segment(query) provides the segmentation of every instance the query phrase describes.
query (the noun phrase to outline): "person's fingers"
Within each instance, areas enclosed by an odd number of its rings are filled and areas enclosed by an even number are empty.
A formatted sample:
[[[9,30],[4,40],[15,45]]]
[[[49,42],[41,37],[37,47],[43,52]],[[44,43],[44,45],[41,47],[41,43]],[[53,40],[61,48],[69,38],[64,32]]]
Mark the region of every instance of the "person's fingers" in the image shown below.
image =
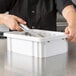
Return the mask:
[[[73,36],[72,35],[68,35],[67,40],[71,41],[73,38]]]
[[[1,18],[0,23],[5,25],[12,30],[16,30],[21,31],[22,30],[18,24],[20,23],[25,24],[27,24],[25,23],[27,22],[22,19],[14,15],[9,15],[3,14],[0,16]]]
[[[22,31],[21,30],[23,29],[21,29],[16,21],[12,21],[14,22],[10,24],[11,23],[5,25],[7,26],[12,30]]]
[[[66,35],[68,35],[67,40],[71,41],[72,42],[76,42],[76,35],[74,31],[71,31],[69,28],[69,34]]]
[[[19,23],[26,24],[26,23],[27,22],[22,19],[14,15],[9,15],[11,16],[12,16],[12,17],[14,20],[14,26],[13,24],[11,28],[18,31],[22,31],[21,27],[20,29]]]
[[[69,34],[69,31],[67,26],[65,29],[65,34]]]
[[[70,31],[69,27],[66,27],[65,30],[65,34],[67,34],[67,40],[71,41],[71,39],[72,41],[74,37],[74,33]]]
[[[17,22],[16,21],[15,28],[17,31],[22,31],[22,30],[19,26]]]
[[[76,42],[76,35],[74,35],[74,37],[69,41],[73,42]]]
[[[27,22],[22,19],[18,17],[13,15],[13,16],[18,23],[27,24],[25,23]]]
[[[18,31],[22,31],[22,29],[16,26],[15,30],[16,29]]]

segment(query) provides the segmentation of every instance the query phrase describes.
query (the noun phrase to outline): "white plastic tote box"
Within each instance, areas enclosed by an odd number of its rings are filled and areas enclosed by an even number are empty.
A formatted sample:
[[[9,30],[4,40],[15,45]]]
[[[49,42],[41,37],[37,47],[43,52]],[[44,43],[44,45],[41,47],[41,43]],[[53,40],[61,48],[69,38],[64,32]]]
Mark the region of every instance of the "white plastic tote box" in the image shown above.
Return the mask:
[[[48,31],[41,30],[37,30],[33,29],[32,31],[36,33],[37,34],[39,34],[37,36],[33,35],[35,36],[32,36],[24,32],[19,32],[15,31],[13,32],[9,32],[3,33],[5,34],[3,35],[7,37],[7,50],[10,51],[17,53],[18,53],[30,56],[41,57],[47,57],[56,55],[66,53],[68,50],[68,44],[66,38],[67,36],[62,32]]]

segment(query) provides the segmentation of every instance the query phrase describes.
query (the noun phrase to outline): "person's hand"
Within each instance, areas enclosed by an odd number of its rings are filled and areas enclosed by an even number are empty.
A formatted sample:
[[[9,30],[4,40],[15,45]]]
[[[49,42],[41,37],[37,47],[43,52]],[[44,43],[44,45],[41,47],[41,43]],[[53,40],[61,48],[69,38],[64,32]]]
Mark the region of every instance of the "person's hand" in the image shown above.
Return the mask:
[[[76,12],[73,13],[73,15],[71,11],[71,15],[70,13],[71,17],[70,15],[67,19],[68,26],[65,28],[65,34],[67,34],[67,40],[68,40],[72,42],[76,42]]]
[[[0,14],[0,24],[4,24],[5,25],[12,30],[16,30],[21,31],[21,29],[18,24],[19,23],[26,24],[26,22],[22,19],[14,15],[2,14]]]
[[[67,34],[67,40],[71,41],[72,42],[76,42],[76,23],[75,21],[75,25],[70,25],[72,26],[68,25],[65,30],[65,34]]]
[[[65,30],[65,35],[66,33],[68,37],[67,38],[67,39],[72,42],[76,42],[76,11],[73,5],[69,5],[67,6],[63,9],[62,14],[66,20],[68,25]]]

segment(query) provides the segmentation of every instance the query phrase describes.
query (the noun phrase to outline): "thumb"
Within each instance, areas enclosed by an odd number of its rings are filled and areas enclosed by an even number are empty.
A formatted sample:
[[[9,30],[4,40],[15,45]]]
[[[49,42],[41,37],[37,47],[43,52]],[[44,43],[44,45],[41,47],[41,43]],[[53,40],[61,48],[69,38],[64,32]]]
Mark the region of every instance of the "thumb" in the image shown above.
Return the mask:
[[[71,30],[68,28],[70,27],[66,27],[65,32],[65,33],[67,36],[67,40],[71,41],[73,38]]]
[[[67,26],[65,29],[65,34],[69,34],[69,30]]]

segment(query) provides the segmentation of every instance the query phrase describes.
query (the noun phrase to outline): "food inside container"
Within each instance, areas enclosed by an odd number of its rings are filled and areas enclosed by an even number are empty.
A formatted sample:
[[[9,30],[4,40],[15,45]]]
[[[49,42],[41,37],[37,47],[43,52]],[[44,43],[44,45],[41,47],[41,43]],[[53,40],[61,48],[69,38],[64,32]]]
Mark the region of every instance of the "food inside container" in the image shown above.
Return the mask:
[[[25,35],[28,36],[40,37],[45,37],[45,34],[44,33],[40,33],[32,31],[31,30],[32,34],[28,32],[25,32]]]
[[[45,33],[42,31],[43,32],[35,31],[34,30],[27,27],[27,25],[21,24],[18,25],[21,27],[21,30],[22,28],[25,33],[25,35],[30,36],[39,37],[43,37],[50,36],[50,34],[48,35],[47,36],[48,32],[46,35],[46,31]]]

